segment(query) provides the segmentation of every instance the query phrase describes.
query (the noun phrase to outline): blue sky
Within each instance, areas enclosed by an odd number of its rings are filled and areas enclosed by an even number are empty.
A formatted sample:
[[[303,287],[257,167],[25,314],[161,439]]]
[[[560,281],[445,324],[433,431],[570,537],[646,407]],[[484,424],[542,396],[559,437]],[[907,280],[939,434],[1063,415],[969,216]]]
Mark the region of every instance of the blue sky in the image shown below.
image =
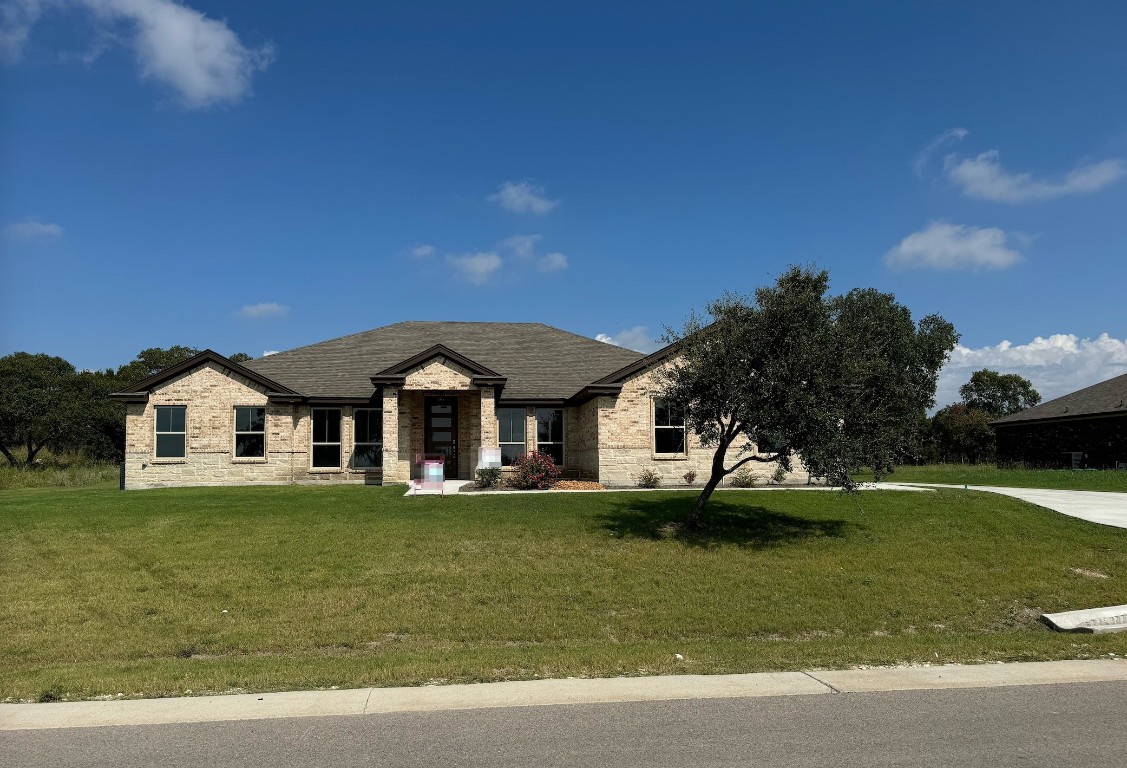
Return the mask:
[[[829,268],[835,292],[870,286],[893,293],[919,317],[936,311],[953,322],[964,337],[940,388],[942,405],[975,368],[988,366],[1025,375],[1050,397],[1127,371],[1127,257],[1127,4],[1022,2],[716,3],[297,3],[146,0],[0,0],[0,281],[0,352],[48,352],[88,369],[121,365],[143,348],[179,344],[259,355],[407,319],[538,321],[648,351],[663,331],[726,290],[749,292],[797,262]]]

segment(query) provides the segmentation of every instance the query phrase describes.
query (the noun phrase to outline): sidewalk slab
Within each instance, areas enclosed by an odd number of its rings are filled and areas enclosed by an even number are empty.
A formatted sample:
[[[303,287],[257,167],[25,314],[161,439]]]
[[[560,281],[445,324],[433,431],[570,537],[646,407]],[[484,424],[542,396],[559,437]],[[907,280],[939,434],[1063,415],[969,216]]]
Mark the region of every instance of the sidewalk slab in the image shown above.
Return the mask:
[[[1119,681],[1127,681],[1127,659],[1104,659],[969,665],[946,665],[930,667],[913,667],[809,672],[810,675],[843,693],[988,687]]]
[[[829,671],[594,679],[558,679],[400,688],[370,688],[346,690],[249,694],[115,701],[93,701],[37,704],[0,704],[0,731],[184,723],[472,709],[727,698],[838,694],[859,692],[1127,681],[1127,659],[1118,659]]]
[[[11,730],[88,727],[116,725],[140,725],[298,717],[362,714],[371,689],[350,689],[333,691],[308,691],[109,701],[93,701],[0,705],[0,731]]]
[[[562,679],[408,688],[374,688],[365,712],[376,713],[570,704],[611,703],[718,698],[741,698],[767,696],[825,694],[833,691],[801,672],[727,675],[695,675],[594,679]]]

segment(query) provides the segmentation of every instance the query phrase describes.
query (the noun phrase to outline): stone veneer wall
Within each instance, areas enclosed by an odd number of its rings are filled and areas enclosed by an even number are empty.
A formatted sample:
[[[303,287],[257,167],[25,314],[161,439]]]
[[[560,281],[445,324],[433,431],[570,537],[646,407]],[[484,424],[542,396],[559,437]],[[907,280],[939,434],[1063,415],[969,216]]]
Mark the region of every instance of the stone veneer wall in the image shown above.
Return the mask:
[[[364,482],[365,472],[348,468],[353,448],[352,407],[342,406],[342,467],[335,470],[314,469],[310,468],[311,412],[310,406],[269,404],[263,387],[213,363],[207,364],[168,381],[152,391],[146,404],[128,404],[126,422],[125,485],[127,489],[170,486],[350,482]],[[262,458],[238,458],[234,456],[234,406],[266,406],[266,456]],[[174,459],[155,457],[155,407],[163,405],[186,405],[186,457]]]
[[[598,462],[597,466],[599,481],[608,486],[637,486],[638,477],[645,468],[657,472],[663,486],[684,486],[683,475],[690,471],[697,472],[696,485],[705,482],[711,473],[713,449],[702,446],[698,437],[692,431],[687,434],[687,449],[684,454],[666,455],[654,453],[653,397],[649,394],[654,384],[652,371],[644,371],[628,379],[617,397],[601,396],[597,398]],[[775,463],[752,462],[746,465],[757,478],[757,484],[765,484],[777,468]],[[728,450],[729,464],[738,458],[738,451],[743,443],[738,442]],[[802,466],[797,460],[793,463],[798,470]]]

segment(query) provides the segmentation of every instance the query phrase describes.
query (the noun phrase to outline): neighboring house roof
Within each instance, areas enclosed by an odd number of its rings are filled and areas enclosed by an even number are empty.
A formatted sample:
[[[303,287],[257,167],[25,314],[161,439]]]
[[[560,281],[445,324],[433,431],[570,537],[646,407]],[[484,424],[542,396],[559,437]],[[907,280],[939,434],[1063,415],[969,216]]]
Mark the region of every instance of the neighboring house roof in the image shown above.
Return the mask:
[[[1127,374],[1119,376],[1025,410],[1001,418],[991,423],[998,426],[1006,426],[1019,423],[1071,418],[1127,414]]]
[[[644,357],[640,353],[538,323],[447,322],[413,321],[395,324],[302,347],[246,362],[245,367],[310,397],[368,398],[373,394],[373,379],[402,373],[404,364],[442,355],[442,347],[453,354],[448,356],[482,378],[496,377],[504,380],[503,400],[565,400],[578,394],[585,386]]]

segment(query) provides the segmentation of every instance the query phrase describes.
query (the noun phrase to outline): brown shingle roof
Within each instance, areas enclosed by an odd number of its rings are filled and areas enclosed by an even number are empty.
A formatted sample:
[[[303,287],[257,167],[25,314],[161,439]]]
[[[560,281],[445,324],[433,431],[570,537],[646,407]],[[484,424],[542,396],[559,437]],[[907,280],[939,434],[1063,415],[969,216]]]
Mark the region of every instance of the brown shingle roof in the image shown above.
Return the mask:
[[[533,399],[566,399],[594,381],[642,358],[642,354],[538,323],[445,322],[415,321],[394,324],[245,362],[245,366],[310,397],[368,398],[373,394],[372,376],[439,344],[508,378],[501,396],[504,400]]]
[[[994,421],[993,424],[1004,426],[1015,423],[1063,418],[1117,414],[1127,414],[1127,374],[1119,376]]]

